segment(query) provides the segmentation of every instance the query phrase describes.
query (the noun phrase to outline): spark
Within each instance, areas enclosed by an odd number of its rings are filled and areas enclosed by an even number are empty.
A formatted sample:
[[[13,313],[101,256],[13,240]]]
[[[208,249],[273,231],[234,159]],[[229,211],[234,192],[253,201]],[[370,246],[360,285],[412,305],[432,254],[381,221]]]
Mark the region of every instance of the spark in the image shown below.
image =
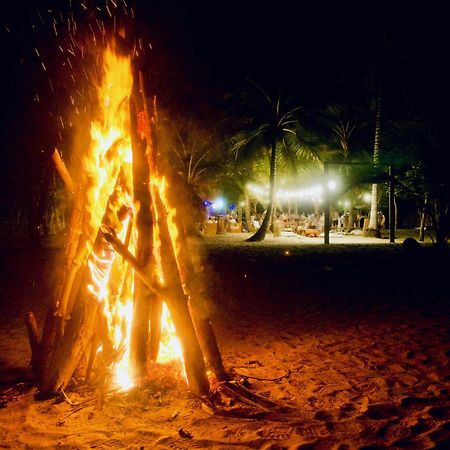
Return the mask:
[[[42,24],[44,24],[44,21],[40,13],[39,9],[36,9],[37,14]]]

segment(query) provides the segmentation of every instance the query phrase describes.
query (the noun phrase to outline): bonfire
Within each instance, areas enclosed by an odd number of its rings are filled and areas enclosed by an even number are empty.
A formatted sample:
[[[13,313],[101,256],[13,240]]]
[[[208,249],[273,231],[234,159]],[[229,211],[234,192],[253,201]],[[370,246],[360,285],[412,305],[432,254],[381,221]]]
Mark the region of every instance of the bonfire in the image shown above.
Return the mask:
[[[102,367],[108,368],[113,387],[127,389],[145,378],[150,362],[165,362],[178,357],[183,363],[190,390],[198,396],[206,396],[210,390],[208,371],[220,382],[227,379],[213,331],[206,312],[203,288],[199,281],[201,268],[194,265],[195,251],[188,241],[188,220],[177,212],[174,177],[164,171],[156,139],[157,131],[156,99],[145,96],[143,78],[131,56],[120,51],[116,41],[111,41],[102,54],[103,76],[97,92],[99,115],[91,124],[91,141],[82,161],[82,175],[76,183],[68,172],[57,150],[53,156],[56,166],[73,198],[73,205],[64,263],[60,270],[53,303],[40,338],[33,314],[29,313],[27,321],[32,351],[32,365],[39,381],[39,390],[44,393],[53,393],[66,389],[75,372],[87,380]]]
[[[123,50],[129,47],[122,36],[110,41],[105,47],[102,56],[102,79],[97,88],[98,112],[91,123],[90,142],[82,159],[82,174],[76,182],[69,173],[57,149],[53,155],[54,164],[66,187],[73,195],[71,218],[63,263],[58,270],[53,302],[40,335],[34,314],[29,312],[26,320],[32,353],[32,363],[41,396],[63,393],[73,379],[87,383],[94,380],[102,393],[123,391],[142,385],[155,373],[161,373],[158,365],[178,361],[192,393],[202,399],[208,411],[215,412],[232,398],[263,411],[281,411],[276,405],[252,393],[231,379],[224,367],[214,332],[208,315],[206,294],[202,280],[202,264],[191,232],[186,207],[188,197],[165,161],[165,156],[158,144],[157,99],[146,94],[144,75],[138,69],[137,59]]]

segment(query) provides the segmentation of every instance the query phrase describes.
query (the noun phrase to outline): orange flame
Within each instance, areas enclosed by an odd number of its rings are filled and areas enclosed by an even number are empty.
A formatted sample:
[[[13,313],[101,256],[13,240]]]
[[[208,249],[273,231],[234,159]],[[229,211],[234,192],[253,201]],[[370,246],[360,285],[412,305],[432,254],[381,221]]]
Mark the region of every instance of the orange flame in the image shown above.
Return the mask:
[[[99,119],[91,123],[91,145],[87,154],[83,161],[83,168],[87,176],[86,203],[89,207],[86,220],[86,233],[93,242],[97,230],[101,227],[108,200],[113,192],[119,196],[118,204],[133,205],[132,194],[132,173],[131,166],[132,156],[129,117],[129,98],[133,83],[130,58],[116,54],[111,45],[105,51],[103,58],[104,77],[98,89]],[[130,340],[133,304],[133,283],[128,283],[112,278],[122,276],[126,270],[114,271],[112,266],[120,263],[120,258],[115,256],[113,251],[107,246],[93,254],[88,263],[93,283],[88,288],[91,293],[102,306],[102,310],[107,320],[109,336],[114,350],[121,357],[113,366],[114,386],[125,391],[135,384],[130,357]],[[182,361],[181,349],[168,311],[164,304],[162,321],[163,327],[161,344],[158,362],[165,363],[175,359]],[[160,246],[156,226],[154,248],[157,274],[163,283],[163,277],[158,258]],[[120,240],[124,242],[129,219],[126,217],[116,231]],[[119,171],[125,176],[128,189],[121,189],[117,184]],[[125,290],[118,295],[110,291],[113,282],[121,285]],[[134,253],[136,233],[134,231],[128,248]],[[163,178],[157,182],[163,199],[165,183]],[[169,225],[173,243],[177,232],[175,224]],[[175,214],[175,210],[169,210],[169,216]]]

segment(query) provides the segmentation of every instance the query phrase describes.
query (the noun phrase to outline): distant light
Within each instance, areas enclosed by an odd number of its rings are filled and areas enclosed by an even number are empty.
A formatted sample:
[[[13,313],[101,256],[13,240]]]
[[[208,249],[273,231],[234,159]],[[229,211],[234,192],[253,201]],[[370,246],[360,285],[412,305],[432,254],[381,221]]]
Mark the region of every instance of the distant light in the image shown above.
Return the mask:
[[[245,202],[243,201],[241,201],[240,204],[241,207],[244,207],[245,206]]]
[[[289,250],[285,250],[284,253],[285,256],[289,256],[290,255],[290,251]]]
[[[337,185],[336,181],[332,180],[329,180],[327,184],[328,189],[331,190],[336,190],[337,186]]]
[[[347,200],[344,201],[344,206],[347,207],[349,207],[350,206],[350,202]]]
[[[220,198],[215,199],[212,204],[212,208],[217,211],[222,210],[224,209],[225,205],[225,201],[222,197],[218,197]]]
[[[364,193],[363,197],[364,201],[368,203],[371,202],[371,194],[369,193]]]

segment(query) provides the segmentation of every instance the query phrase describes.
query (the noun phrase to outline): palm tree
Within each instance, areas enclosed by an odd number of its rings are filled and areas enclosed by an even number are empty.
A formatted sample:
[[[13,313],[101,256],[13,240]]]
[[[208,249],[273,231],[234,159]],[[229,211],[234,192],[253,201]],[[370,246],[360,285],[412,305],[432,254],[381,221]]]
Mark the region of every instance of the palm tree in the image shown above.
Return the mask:
[[[447,130],[447,122],[443,120],[435,120],[433,123],[413,116],[413,118],[392,123],[386,137],[389,141],[392,152],[391,158],[395,161],[400,182],[398,187],[399,195],[407,198],[411,198],[417,203],[420,221],[420,231],[419,240],[424,240],[424,222],[427,215],[432,220],[436,233],[436,245],[445,246],[450,236],[450,183],[448,177],[448,169],[450,162],[450,156],[448,151],[449,141]]]
[[[336,121],[332,128],[333,133],[337,136],[344,157],[344,161],[348,163],[349,155],[349,149],[350,139],[353,133],[356,128],[356,124],[349,118],[348,109],[347,107],[332,106],[330,109],[336,116]],[[351,197],[350,202],[348,224],[348,228],[352,228],[354,221],[353,213],[354,205],[353,199]],[[349,178],[350,172],[349,166],[345,166],[345,171],[346,177]]]
[[[177,205],[187,214],[192,215],[193,223],[198,224],[204,221],[206,212],[203,203],[204,199],[208,197],[214,189],[220,177],[223,167],[223,158],[209,133],[205,133],[198,125],[188,122],[181,125],[176,135],[172,135],[170,130],[163,129],[163,135],[169,158],[164,163],[170,165],[169,173],[176,173],[178,184],[183,184],[184,188],[185,201]]]
[[[381,134],[381,125],[382,111],[381,107],[382,103],[381,88],[377,92],[375,115],[375,131],[374,138],[373,161],[374,166],[377,167],[379,163],[380,146]],[[368,229],[368,232],[377,236],[379,236],[378,224],[377,223],[378,199],[378,184],[373,182],[371,193],[371,204]]]
[[[301,143],[299,137],[300,124],[298,118],[300,107],[290,108],[283,101],[281,95],[270,95],[254,82],[256,90],[256,96],[254,92],[241,94],[240,99],[240,106],[246,107],[243,119],[243,126],[231,139],[231,149],[234,154],[236,161],[259,162],[264,158],[269,158],[269,199],[265,215],[262,224],[255,234],[250,237],[248,241],[261,241],[265,238],[273,212],[275,199],[275,188],[279,161],[283,159],[294,168],[300,157],[317,160],[317,153]]]
[[[383,29],[381,35],[377,37],[371,50],[369,75],[367,80],[371,96],[375,119],[373,153],[373,164],[376,169],[380,162],[380,154],[382,138],[383,107],[387,83],[392,77],[392,72],[401,70],[399,50],[394,47],[394,39]],[[371,203],[369,223],[367,232],[371,235],[380,236],[380,232],[377,225],[378,197],[378,183],[372,183]]]

